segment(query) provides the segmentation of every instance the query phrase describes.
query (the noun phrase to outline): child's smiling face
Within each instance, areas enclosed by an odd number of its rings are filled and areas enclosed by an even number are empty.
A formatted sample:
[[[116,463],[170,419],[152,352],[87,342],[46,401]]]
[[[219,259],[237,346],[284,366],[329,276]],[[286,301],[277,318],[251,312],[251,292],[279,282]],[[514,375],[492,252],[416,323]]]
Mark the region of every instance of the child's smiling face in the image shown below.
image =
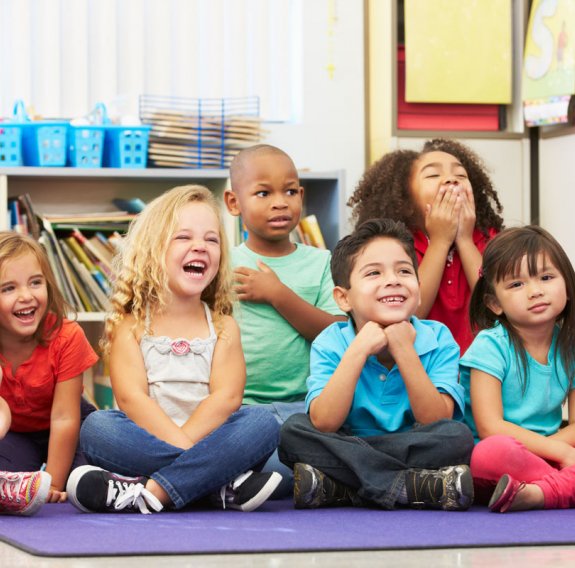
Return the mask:
[[[350,275],[350,289],[338,288],[339,292],[335,296],[341,309],[352,314],[358,331],[370,320],[384,326],[409,320],[415,313],[420,303],[420,289],[416,271],[411,258],[398,240],[388,237],[377,237],[370,241],[358,255]]]
[[[208,204],[200,202],[190,202],[183,206],[179,213],[178,223],[167,250],[166,257],[166,263],[169,287],[174,295],[183,297],[200,296],[203,291],[212,281],[218,272],[221,254],[221,239],[219,219],[214,211]]]
[[[34,254],[28,252],[5,262],[0,273],[0,334],[7,334],[23,338],[29,338],[34,335],[47,310],[48,298],[47,284],[39,262]]]
[[[409,185],[410,194],[416,208],[418,220],[422,224],[425,218],[426,206],[432,204],[440,188],[450,186],[466,189],[471,187],[466,170],[456,157],[445,152],[433,151],[421,155],[413,164]]]

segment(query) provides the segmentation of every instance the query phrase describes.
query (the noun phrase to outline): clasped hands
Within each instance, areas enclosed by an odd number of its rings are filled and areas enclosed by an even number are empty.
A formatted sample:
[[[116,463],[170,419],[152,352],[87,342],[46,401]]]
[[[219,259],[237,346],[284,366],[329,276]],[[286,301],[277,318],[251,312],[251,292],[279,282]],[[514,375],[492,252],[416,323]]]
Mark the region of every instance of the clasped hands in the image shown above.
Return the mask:
[[[476,215],[473,191],[469,184],[461,185],[450,184],[440,187],[432,203],[426,205],[425,216],[425,228],[430,240],[439,239],[445,239],[450,245],[466,239],[471,239],[474,231],[476,220]]]

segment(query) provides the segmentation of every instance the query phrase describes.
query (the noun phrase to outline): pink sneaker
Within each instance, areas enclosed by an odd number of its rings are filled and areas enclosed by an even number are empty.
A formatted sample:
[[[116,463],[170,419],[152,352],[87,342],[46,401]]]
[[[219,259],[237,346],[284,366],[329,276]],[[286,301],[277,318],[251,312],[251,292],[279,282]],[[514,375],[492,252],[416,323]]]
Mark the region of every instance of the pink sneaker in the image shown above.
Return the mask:
[[[30,472],[12,472],[0,471],[0,514],[23,515],[27,516],[32,515],[44,504],[48,496],[51,484],[51,475],[44,471]]]

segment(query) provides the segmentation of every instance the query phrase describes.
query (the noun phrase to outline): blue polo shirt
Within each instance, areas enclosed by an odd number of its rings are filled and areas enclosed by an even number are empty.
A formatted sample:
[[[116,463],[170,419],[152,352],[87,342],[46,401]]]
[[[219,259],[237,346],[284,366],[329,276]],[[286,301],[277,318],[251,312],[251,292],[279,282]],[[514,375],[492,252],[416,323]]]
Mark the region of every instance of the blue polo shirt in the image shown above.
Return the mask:
[[[404,431],[416,424],[404,382],[396,364],[389,370],[379,362],[375,356],[369,356],[358,380],[350,412],[344,424],[355,436],[366,437]],[[459,348],[448,328],[440,322],[419,319],[414,316],[410,320],[416,331],[414,347],[428,376],[439,392],[449,394],[455,402],[454,419],[462,420],[464,410],[464,390],[458,382]],[[317,336],[311,347],[310,374],[307,380],[308,393],[306,399],[306,411],[309,412],[310,402],[318,396],[331,378],[340,362],[343,355],[356,336],[354,324],[350,321],[333,323]]]

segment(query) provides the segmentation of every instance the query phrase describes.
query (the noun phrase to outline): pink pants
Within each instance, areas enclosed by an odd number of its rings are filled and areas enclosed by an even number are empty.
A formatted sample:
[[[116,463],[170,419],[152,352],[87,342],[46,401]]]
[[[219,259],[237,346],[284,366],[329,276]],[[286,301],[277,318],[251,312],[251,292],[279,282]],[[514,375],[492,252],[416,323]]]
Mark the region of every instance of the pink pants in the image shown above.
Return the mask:
[[[531,452],[522,444],[512,437],[500,435],[494,435],[486,438],[478,443],[473,450],[470,465],[476,491],[476,503],[486,503],[493,491],[494,486],[503,474],[508,474],[517,480],[535,484],[542,489],[544,496],[544,509],[552,509],[571,508],[575,507],[575,465],[562,469],[558,469],[545,460]]]

